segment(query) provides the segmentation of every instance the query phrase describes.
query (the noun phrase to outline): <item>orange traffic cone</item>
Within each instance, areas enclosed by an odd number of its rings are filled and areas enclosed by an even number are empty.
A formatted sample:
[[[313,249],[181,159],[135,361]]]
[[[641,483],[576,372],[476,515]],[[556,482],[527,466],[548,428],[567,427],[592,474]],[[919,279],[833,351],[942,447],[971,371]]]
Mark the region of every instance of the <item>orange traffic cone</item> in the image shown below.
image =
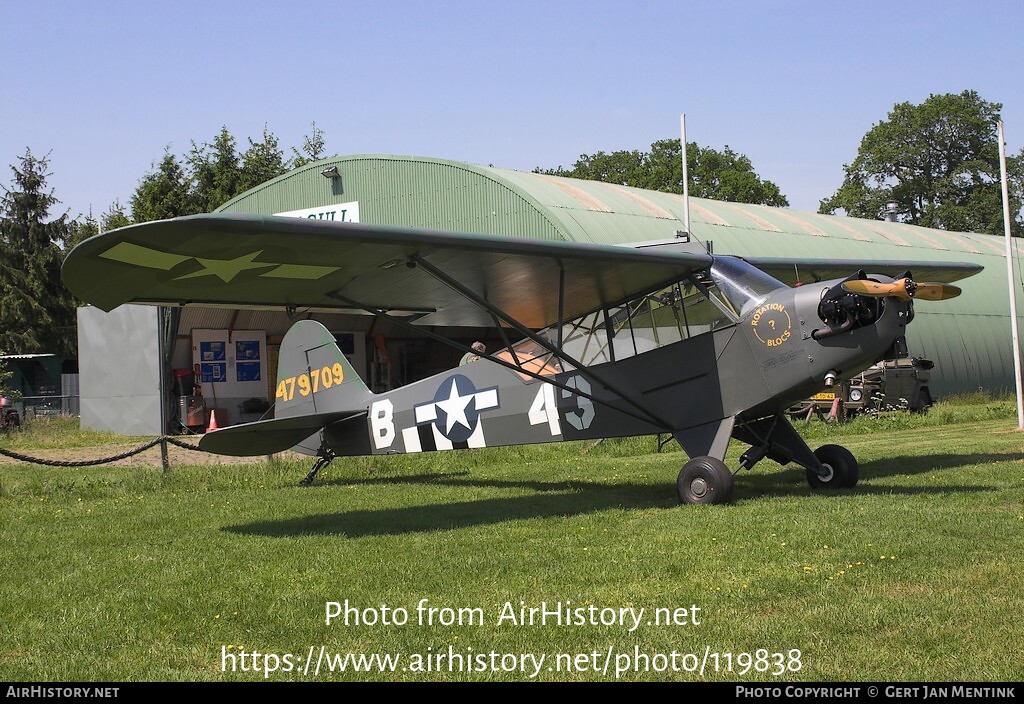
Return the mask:
[[[215,410],[211,409],[209,422],[208,426],[206,430],[208,432],[214,431],[219,429],[216,419],[215,414]]]

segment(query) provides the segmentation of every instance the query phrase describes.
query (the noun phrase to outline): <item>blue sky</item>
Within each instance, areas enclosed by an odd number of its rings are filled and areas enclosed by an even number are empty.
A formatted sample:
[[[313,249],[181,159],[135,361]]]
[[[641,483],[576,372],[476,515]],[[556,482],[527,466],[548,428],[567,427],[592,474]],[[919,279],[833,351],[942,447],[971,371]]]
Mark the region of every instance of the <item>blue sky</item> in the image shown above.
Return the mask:
[[[115,199],[127,204],[136,185],[167,148],[181,156],[193,141],[210,141],[225,124],[243,149],[268,126],[286,150],[300,145],[313,120],[324,131],[329,154],[389,153],[437,157],[518,169],[571,165],[581,153],[647,148],[654,140],[678,136],[680,112],[687,113],[688,140],[720,149],[727,145],[751,158],[757,173],[779,185],[794,209],[811,211],[838,187],[863,135],[899,102],[920,103],[930,95],[974,89],[987,101],[1002,103],[1008,151],[1016,154],[1024,143],[1024,89],[1017,73],[1024,60],[1024,3],[998,0],[780,1],[493,1],[264,2],[153,2],[0,0],[0,163],[11,164],[29,148],[37,155],[50,154],[51,188],[69,214],[105,211]],[[0,182],[9,187],[12,173],[4,167]]]

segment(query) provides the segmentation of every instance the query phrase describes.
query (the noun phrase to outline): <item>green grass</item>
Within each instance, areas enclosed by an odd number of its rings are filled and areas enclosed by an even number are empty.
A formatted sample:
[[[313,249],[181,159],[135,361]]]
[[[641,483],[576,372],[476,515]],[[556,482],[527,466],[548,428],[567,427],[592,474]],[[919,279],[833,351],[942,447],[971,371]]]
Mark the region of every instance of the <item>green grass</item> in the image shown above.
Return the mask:
[[[1024,436],[1016,432],[1013,402],[961,399],[921,416],[866,418],[840,427],[814,423],[802,429],[814,446],[833,441],[849,446],[861,463],[861,481],[853,491],[812,494],[800,470],[765,462],[737,477],[735,505],[678,507],[673,483],[685,456],[679,451],[656,452],[653,438],[335,461],[309,489],[296,486],[308,463],[178,466],[165,476],[155,467],[54,468],[0,464],[0,541],[5,567],[0,593],[5,623],[0,635],[0,677],[10,681],[261,680],[262,673],[222,671],[222,654],[252,653],[306,656],[323,645],[328,653],[402,653],[396,673],[321,672],[317,680],[527,680],[528,670],[453,672],[403,672],[413,654],[528,653],[547,656],[539,680],[613,680],[615,657],[609,670],[548,671],[557,653],[582,654],[581,667],[615,654],[732,653],[779,652],[795,670],[775,678],[768,672],[625,672],[626,680],[831,681],[1019,681],[1024,675],[1021,615],[1024,609]],[[568,602],[574,607],[645,608],[644,620],[634,632],[619,626],[498,624],[503,604]],[[406,608],[411,619],[404,625],[325,625],[325,602],[346,600],[361,609]],[[484,622],[430,626],[416,623],[416,606],[423,598],[436,608],[475,609]],[[699,625],[648,625],[653,608],[689,609],[696,604]],[[80,447],[71,428],[32,441],[36,447]],[[315,679],[294,671],[273,673],[272,680]]]
[[[80,429],[78,419],[74,417],[59,416],[55,417],[41,417],[25,421],[19,429],[0,435],[0,447],[19,452],[36,449],[75,448],[89,447],[114,443],[121,444],[142,444],[137,438],[127,438],[111,432],[99,432]]]

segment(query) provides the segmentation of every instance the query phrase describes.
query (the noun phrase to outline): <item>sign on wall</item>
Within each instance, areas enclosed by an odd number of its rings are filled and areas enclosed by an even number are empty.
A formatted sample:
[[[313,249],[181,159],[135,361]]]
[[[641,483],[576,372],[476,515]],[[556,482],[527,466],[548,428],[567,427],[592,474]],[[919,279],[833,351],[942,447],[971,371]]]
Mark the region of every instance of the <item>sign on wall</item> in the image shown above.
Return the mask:
[[[347,203],[275,213],[274,215],[280,216],[313,219],[338,222],[359,222],[359,203],[357,201]]]

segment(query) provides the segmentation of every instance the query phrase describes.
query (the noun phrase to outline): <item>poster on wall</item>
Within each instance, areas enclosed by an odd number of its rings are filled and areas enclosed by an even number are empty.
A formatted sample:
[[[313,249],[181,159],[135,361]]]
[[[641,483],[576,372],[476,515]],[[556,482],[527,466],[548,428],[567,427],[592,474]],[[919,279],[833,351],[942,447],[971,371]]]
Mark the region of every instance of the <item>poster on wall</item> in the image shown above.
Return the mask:
[[[227,380],[226,355],[226,344],[222,341],[205,341],[200,343],[200,382],[223,382]]]
[[[261,358],[259,341],[253,340],[240,340],[235,342],[236,376],[236,381],[243,382],[259,381],[261,377]]]
[[[227,417],[233,421],[238,404],[253,398],[268,399],[266,332],[260,330],[192,329],[193,364],[197,366],[201,391],[209,407],[224,411],[223,415],[218,412],[218,419],[222,424]]]

